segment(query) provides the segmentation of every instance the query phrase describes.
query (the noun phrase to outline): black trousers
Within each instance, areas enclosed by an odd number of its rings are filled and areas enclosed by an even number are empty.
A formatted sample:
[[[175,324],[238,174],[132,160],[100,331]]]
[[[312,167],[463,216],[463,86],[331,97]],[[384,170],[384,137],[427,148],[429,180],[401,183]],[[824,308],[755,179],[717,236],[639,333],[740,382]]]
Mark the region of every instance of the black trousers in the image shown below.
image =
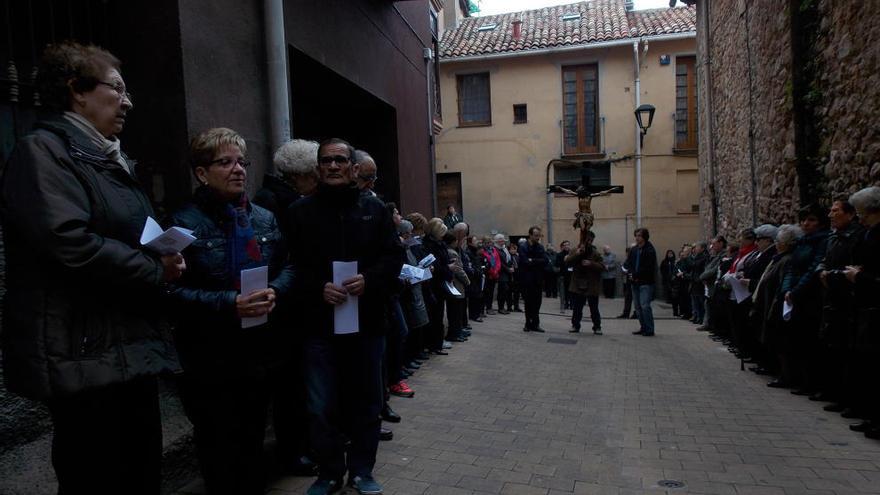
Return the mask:
[[[484,306],[483,301],[482,293],[470,293],[467,299],[469,318],[473,320],[480,318]]]
[[[491,280],[488,278],[486,278],[485,283],[483,294],[483,301],[485,305],[486,311],[491,310],[494,298],[496,283],[497,285],[497,280]]]
[[[70,397],[52,399],[47,403],[53,423],[52,461],[58,480],[60,495],[99,494],[160,494],[161,480],[162,434],[158,398],[157,381],[154,376],[83,392]]]
[[[466,302],[464,298],[455,298],[451,297],[446,300],[446,309],[448,326],[445,338],[448,340],[453,340],[461,337],[461,331],[464,326],[464,309]]]
[[[497,287],[497,306],[499,311],[504,310],[509,302],[510,286],[510,282],[506,280],[499,280]]]
[[[526,318],[525,327],[530,330],[540,327],[539,313],[542,302],[542,288],[539,282],[523,284],[525,311]]]
[[[583,309],[585,304],[589,303],[591,321],[593,330],[601,329],[601,316],[599,311],[598,296],[591,296],[570,292],[571,303],[573,312],[571,321],[573,328],[579,330],[581,327],[581,322],[583,315]]]
[[[298,462],[302,456],[308,456],[308,437],[306,399],[305,372],[303,364],[303,351],[301,341],[291,345],[292,352],[290,358],[271,379],[272,420],[276,439],[276,453],[277,461],[282,469],[285,465]]]
[[[187,370],[181,380],[181,396],[186,413],[192,423],[197,456],[208,494],[223,494],[236,495],[265,493],[265,473],[262,455],[269,401],[271,393],[271,384],[267,370],[258,367],[245,365],[240,369],[221,368],[194,372]]]
[[[616,278],[610,278],[608,279],[602,279],[603,291],[604,297],[612,300],[615,296],[616,290]]]
[[[632,296],[631,283],[627,282],[624,285],[624,308],[621,316],[628,318],[630,316],[632,309]]]

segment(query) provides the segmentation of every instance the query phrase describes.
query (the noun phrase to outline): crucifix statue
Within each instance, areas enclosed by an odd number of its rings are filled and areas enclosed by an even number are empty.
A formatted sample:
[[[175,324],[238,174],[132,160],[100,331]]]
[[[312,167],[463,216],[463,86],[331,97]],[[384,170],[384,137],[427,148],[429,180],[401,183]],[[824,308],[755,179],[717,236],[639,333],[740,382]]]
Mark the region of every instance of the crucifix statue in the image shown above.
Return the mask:
[[[581,185],[574,191],[558,186],[553,186],[553,191],[578,197],[578,210],[575,214],[575,218],[573,224],[573,228],[580,230],[579,240],[581,245],[585,243],[586,233],[591,230],[594,222],[594,216],[591,209],[591,203],[593,198],[623,192],[622,186],[613,186],[608,189],[593,192],[599,188],[590,185],[590,169],[584,166],[581,176]]]

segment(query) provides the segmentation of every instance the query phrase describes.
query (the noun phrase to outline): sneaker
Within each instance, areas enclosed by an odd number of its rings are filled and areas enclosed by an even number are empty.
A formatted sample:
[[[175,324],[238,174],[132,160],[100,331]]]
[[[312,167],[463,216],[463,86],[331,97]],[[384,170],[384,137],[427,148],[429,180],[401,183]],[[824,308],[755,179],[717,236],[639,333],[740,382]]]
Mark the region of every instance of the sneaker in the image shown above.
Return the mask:
[[[410,398],[414,396],[414,391],[407,385],[405,381],[401,380],[401,381],[394,385],[390,387],[390,394],[401,397]]]
[[[383,493],[383,488],[373,477],[369,475],[363,476],[355,476],[350,479],[349,485],[357,491],[361,495],[379,495]]]
[[[596,335],[602,335],[603,333],[601,328],[597,327],[595,328],[593,328],[593,333]]]
[[[311,486],[306,493],[306,495],[327,495],[338,492],[342,488],[342,484],[341,480],[332,480],[322,479],[318,478]]]
[[[445,349],[452,349],[453,347],[452,343],[448,342],[449,341],[444,341],[442,345],[442,348]]]
[[[393,431],[389,429],[382,427],[380,429],[379,440],[382,441],[389,441],[393,440]]]

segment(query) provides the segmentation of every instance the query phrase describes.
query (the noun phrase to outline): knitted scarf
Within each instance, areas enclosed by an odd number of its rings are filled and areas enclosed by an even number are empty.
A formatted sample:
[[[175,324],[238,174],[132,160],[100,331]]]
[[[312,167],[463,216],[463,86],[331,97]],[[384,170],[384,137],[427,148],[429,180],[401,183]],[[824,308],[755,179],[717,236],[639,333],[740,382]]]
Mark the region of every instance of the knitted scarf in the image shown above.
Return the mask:
[[[240,290],[240,279],[239,275],[241,270],[262,261],[262,255],[254,235],[254,231],[251,224],[249,212],[249,201],[246,194],[242,194],[237,203],[225,203],[225,231],[228,249],[227,258],[229,262],[228,271],[230,279],[238,281],[236,285]]]

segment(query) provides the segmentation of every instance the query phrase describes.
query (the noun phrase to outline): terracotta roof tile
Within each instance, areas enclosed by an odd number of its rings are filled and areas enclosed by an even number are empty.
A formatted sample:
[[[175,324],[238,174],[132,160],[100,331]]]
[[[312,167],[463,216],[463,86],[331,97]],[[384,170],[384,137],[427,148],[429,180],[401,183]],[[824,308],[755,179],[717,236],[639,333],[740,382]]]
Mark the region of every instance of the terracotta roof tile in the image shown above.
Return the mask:
[[[465,18],[457,28],[444,32],[440,47],[440,57],[444,59],[496,53],[523,51],[547,48],[578,45],[650,35],[677,33],[695,31],[696,20],[694,6],[626,12],[623,0],[591,0],[572,4],[547,7],[539,9],[491,16]],[[522,19],[520,39],[513,39],[513,22]],[[495,29],[479,31],[479,27],[496,24]],[[579,15],[577,19],[563,20],[564,15]]]

